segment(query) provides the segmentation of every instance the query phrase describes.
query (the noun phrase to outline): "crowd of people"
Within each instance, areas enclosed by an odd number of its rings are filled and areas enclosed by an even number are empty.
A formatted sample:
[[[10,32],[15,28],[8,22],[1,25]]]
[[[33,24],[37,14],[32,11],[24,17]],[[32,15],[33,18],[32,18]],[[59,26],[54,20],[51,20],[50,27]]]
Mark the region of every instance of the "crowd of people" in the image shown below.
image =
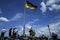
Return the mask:
[[[8,34],[9,32],[9,38],[15,38],[19,36],[17,36],[18,34],[17,35],[18,31],[17,28],[10,28]],[[0,40],[4,40],[5,36],[4,36],[7,31],[4,26],[3,29],[2,28],[1,33]]]
[[[1,32],[0,40],[59,40],[57,39],[57,35],[58,34],[52,33],[51,38],[49,38],[43,35],[40,37],[35,37],[36,32],[35,31],[34,32],[32,28],[29,30],[30,36],[24,35],[26,36],[22,35],[20,36],[18,33],[18,32],[17,28],[10,28],[9,31],[9,37],[6,37],[4,36],[7,31],[5,28],[4,26]]]

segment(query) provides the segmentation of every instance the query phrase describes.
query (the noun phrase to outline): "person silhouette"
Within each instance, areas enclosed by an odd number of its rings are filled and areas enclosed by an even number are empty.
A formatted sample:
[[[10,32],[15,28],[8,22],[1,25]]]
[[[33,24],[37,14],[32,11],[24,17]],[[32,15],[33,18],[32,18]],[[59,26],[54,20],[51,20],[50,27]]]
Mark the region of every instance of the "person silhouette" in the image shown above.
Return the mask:
[[[56,34],[52,32],[52,40],[57,40],[57,34]]]
[[[16,29],[18,28],[14,28],[13,31],[13,37],[16,38],[18,30]]]
[[[29,31],[31,37],[34,36],[35,36],[35,31],[31,28]]]
[[[4,36],[6,32],[6,30],[4,26],[1,32],[1,37],[5,37]]]
[[[9,33],[9,37],[13,36],[12,35],[12,28],[10,28]]]
[[[31,28],[29,31],[30,35],[30,40],[34,40],[35,35],[35,31]]]

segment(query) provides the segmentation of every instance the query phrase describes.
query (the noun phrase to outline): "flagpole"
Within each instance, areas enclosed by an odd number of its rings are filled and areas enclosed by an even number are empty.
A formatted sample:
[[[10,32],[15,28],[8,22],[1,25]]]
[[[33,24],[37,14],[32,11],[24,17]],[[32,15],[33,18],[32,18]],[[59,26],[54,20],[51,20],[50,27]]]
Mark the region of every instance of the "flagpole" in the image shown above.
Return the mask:
[[[24,9],[24,21],[23,32],[23,36],[25,36],[25,32],[26,20],[26,7],[25,9],[26,0],[25,0]]]
[[[48,29],[51,37],[51,32],[48,24]]]

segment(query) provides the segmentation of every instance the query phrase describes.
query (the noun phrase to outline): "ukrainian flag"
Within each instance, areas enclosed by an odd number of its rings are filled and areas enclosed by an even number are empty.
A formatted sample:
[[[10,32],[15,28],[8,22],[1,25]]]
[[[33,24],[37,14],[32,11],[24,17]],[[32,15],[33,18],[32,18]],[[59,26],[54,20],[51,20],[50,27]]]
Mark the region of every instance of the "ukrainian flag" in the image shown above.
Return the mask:
[[[28,1],[26,1],[25,7],[30,9],[35,10],[37,9],[37,6],[34,5]]]

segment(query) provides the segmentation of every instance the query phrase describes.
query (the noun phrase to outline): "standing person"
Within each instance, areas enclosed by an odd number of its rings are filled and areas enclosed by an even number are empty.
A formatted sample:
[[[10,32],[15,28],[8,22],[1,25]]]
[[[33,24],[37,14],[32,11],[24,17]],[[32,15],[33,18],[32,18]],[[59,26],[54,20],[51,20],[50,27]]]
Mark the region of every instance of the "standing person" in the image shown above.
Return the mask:
[[[29,31],[31,37],[35,36],[35,31],[33,31],[32,27]]]
[[[52,32],[52,40],[57,40],[57,34],[56,34]]]
[[[9,37],[13,36],[12,35],[12,28],[10,28],[9,33]]]
[[[32,27],[29,31],[30,35],[30,40],[34,40],[35,32],[36,31],[33,31]]]
[[[47,38],[44,34],[40,37],[40,40],[48,40],[48,36]]]
[[[14,28],[13,31],[13,37],[16,38],[18,30],[16,29],[18,28]]]
[[[6,32],[6,30],[4,26],[1,32],[1,40],[5,40],[4,37],[4,36]]]
[[[6,32],[6,30],[4,26],[1,32],[1,37],[4,37],[4,35]]]

